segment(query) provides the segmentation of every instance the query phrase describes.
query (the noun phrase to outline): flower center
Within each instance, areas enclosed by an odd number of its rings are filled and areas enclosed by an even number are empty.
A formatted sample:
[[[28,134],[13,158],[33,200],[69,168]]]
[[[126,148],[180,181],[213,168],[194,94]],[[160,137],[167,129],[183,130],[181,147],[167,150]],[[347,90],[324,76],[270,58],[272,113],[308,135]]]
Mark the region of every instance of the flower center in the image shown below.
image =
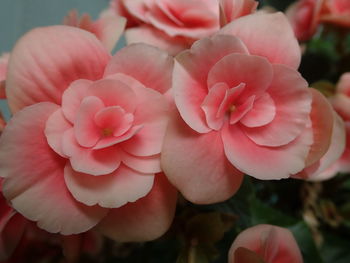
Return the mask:
[[[112,128],[104,128],[102,131],[102,135],[103,137],[107,137],[112,136],[114,131],[113,130]]]

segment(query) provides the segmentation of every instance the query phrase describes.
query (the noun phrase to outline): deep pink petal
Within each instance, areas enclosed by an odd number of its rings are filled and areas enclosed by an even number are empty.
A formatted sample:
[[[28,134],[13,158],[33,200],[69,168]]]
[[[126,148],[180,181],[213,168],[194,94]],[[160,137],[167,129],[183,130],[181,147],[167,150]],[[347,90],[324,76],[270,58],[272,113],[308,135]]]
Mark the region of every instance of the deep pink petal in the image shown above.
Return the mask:
[[[287,229],[276,226],[270,225],[261,224],[247,229],[240,233],[235,240],[232,245],[229,251],[229,263],[240,263],[234,261],[234,254],[237,248],[241,247],[246,248],[250,250],[255,252],[263,258],[264,262],[270,262],[283,263],[287,262],[294,263],[303,263],[302,255],[299,248],[297,243],[291,232]]]
[[[276,107],[274,102],[271,97],[268,93],[264,93],[263,95],[256,99],[255,99],[253,107],[240,121],[242,124],[248,127],[257,127],[265,125],[271,122],[274,118],[276,114]]]
[[[112,75],[118,73],[122,73],[131,77],[137,80],[147,87],[155,90],[163,94],[164,93],[171,88],[173,64],[173,58],[165,52],[160,50],[157,48],[144,44],[133,44],[126,47],[116,53],[112,58],[105,71],[105,76]]]
[[[176,58],[176,62],[174,68],[173,80],[174,96],[177,107],[179,110],[182,117],[189,126],[198,132],[204,133],[210,131],[210,129],[206,124],[205,114],[201,108],[202,103],[208,92],[207,81],[208,74],[212,67],[221,59],[231,53],[241,53],[246,54],[247,52],[246,48],[240,40],[231,36],[218,35],[211,38],[205,38],[198,41],[193,44],[190,50],[180,53]]]
[[[64,116],[62,109],[58,109],[52,114],[51,114],[46,123],[45,128],[45,135],[48,143],[53,150],[58,154],[63,157],[68,157],[63,153],[62,148],[62,143],[63,135],[65,131],[72,128],[72,125],[67,120]]]
[[[269,86],[273,77],[273,70],[270,63],[265,58],[243,54],[230,54],[218,61],[209,71],[207,79],[207,85],[209,89],[215,84],[219,82],[224,82],[230,87],[236,87],[242,83],[245,84],[245,88],[238,100],[244,101],[254,94],[258,98]]]
[[[245,127],[243,129],[247,136],[257,144],[265,146],[276,146],[285,145],[289,143],[299,136],[304,129],[309,119],[309,115],[311,111],[312,96],[307,83],[298,72],[283,65],[273,65],[274,73],[273,81],[267,91],[274,102],[276,109],[276,114],[273,121],[264,126],[251,128]]]
[[[107,51],[92,33],[76,28],[67,26],[52,26],[32,30],[20,39],[13,51],[10,58],[6,92],[11,110],[15,112],[24,107],[39,102],[48,101],[60,104],[63,91],[75,80],[80,79],[86,79],[95,80],[101,78],[106,65],[109,61],[110,57]]]
[[[279,64],[283,64],[293,68],[297,69],[300,63],[301,57],[300,47],[294,35],[294,33],[287,19],[284,14],[279,12],[271,14],[265,13],[259,13],[242,17],[232,22],[221,29],[218,34],[232,35],[237,37],[242,40],[248,49],[250,54],[265,57],[272,63]]]
[[[96,125],[95,120],[95,114],[104,108],[104,104],[102,100],[97,97],[93,96],[88,96],[83,99],[77,113],[76,119],[74,123],[74,133],[76,140],[80,146],[89,148],[94,146],[97,143],[101,136],[101,129]]]
[[[180,117],[176,117],[170,125],[167,133],[165,139],[161,157],[161,164],[164,171],[170,181],[189,201],[200,204],[206,204],[219,202],[228,199],[237,191],[241,184],[243,178],[242,173],[238,171],[227,161],[220,136],[220,133],[214,131],[204,134],[200,134],[187,127]]]
[[[286,145],[278,147],[271,147],[259,146],[249,139],[239,126],[235,125],[231,126],[225,125],[222,131],[222,138],[226,156],[231,163],[241,171],[256,178],[264,180],[288,178],[293,174],[300,172],[305,166],[305,161],[311,145],[313,143],[313,139],[311,127],[305,128],[302,134],[292,142]]]
[[[81,79],[80,79],[71,83],[67,89],[64,92],[62,96],[62,110],[65,116],[71,123],[75,123],[76,116],[82,100],[87,96],[88,96],[88,89],[91,85],[93,82],[89,80]]]
[[[121,161],[120,158],[120,152],[118,147],[110,147],[102,149],[96,150],[81,147],[78,143],[75,138],[73,128],[65,132],[63,136],[63,140],[62,147],[63,153],[70,158],[70,162],[74,170],[78,172],[85,173],[93,175],[102,175],[109,174],[116,170],[119,166]]]
[[[64,171],[64,177],[68,188],[76,200],[90,206],[98,204],[99,206],[109,208],[118,208],[130,202],[134,202],[148,194],[152,188],[154,179],[154,175],[140,173],[130,169],[125,166],[120,166],[117,170],[110,174],[96,177],[88,174],[79,173],[73,170],[71,166],[67,164]]]
[[[137,241],[147,241],[156,239],[165,233],[169,228],[174,216],[177,198],[177,191],[167,180],[163,174],[157,174],[155,177],[154,185],[150,193],[143,198],[138,200],[134,203],[129,203],[122,207],[115,209],[111,209],[110,212],[104,220],[98,225],[98,229],[104,234],[109,237],[120,242]]]
[[[48,117],[58,109],[57,105],[50,103],[39,103],[24,109],[16,114],[6,127],[0,139],[0,163],[2,175],[5,179],[3,186],[3,192],[5,196],[11,203],[15,209],[27,218],[38,223],[38,226],[50,232],[65,234],[74,234],[86,231],[96,225],[106,214],[106,210],[95,206],[91,207],[86,206],[76,201],[69,192],[65,184],[63,176],[63,171],[65,164],[65,160],[55,153],[48,144],[44,132],[45,127]]]

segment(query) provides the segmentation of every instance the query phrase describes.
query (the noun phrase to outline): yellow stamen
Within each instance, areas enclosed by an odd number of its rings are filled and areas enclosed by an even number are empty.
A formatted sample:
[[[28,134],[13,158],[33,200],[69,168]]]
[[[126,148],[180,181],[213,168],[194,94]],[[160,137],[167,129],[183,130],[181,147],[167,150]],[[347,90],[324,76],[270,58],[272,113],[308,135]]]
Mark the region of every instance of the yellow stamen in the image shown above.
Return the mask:
[[[105,137],[111,136],[113,134],[113,130],[110,128],[106,128],[102,130],[102,135]]]
[[[229,112],[231,112],[231,113],[235,111],[236,110],[236,106],[235,105],[231,105],[229,108]]]

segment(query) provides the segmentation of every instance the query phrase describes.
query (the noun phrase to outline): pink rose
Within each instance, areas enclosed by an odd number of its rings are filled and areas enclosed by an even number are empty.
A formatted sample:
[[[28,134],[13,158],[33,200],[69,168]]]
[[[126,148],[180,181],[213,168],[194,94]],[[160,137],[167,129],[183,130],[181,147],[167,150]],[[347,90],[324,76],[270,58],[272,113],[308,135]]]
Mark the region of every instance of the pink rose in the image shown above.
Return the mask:
[[[125,34],[127,43],[131,43],[144,42],[161,48],[167,50],[170,54],[174,55],[187,48],[196,40],[211,35],[219,30],[220,26],[220,16],[219,11],[221,6],[224,16],[223,21],[227,22],[238,17],[254,11],[258,3],[251,0],[233,0],[225,1],[209,0],[136,0],[112,0],[111,6],[116,14],[124,16],[128,19],[129,27]]]
[[[92,21],[90,16],[87,14],[83,14],[80,18],[76,10],[71,10],[68,14],[64,19],[63,24],[65,25],[77,27],[83,29],[92,33],[98,38],[109,51],[112,51],[124,30],[126,22],[125,18],[113,15],[108,11],[102,13],[100,18],[96,21]]]
[[[215,36],[197,41],[192,48],[181,53],[176,58],[173,75],[173,85],[175,102],[180,115],[175,114],[166,135],[162,153],[162,166],[169,179],[182,193],[189,200],[196,203],[212,203],[222,201],[232,196],[240,185],[244,173],[263,180],[287,178],[303,170],[307,165],[306,161],[321,158],[328,149],[332,131],[333,119],[323,125],[317,125],[323,114],[333,115],[331,107],[323,107],[324,100],[318,99],[317,92],[308,88],[308,84],[297,71],[300,60],[299,45],[287,20],[282,13],[268,14],[261,13],[242,17],[227,25]],[[316,136],[326,126],[323,136]]]
[[[291,5],[287,10],[286,13],[290,21],[296,36],[298,40],[302,41],[306,41],[310,39],[316,32],[317,27],[320,22],[320,17],[324,1],[325,0],[299,0]]]
[[[96,226],[98,230],[110,237],[124,241],[134,241],[154,239],[167,231],[173,217],[176,200],[176,191],[160,172],[160,153],[168,118],[167,100],[163,94],[170,88],[173,60],[164,52],[143,44],[132,45],[121,50],[112,58],[93,34],[77,28],[64,26],[33,29],[16,44],[11,56],[6,88],[10,108],[16,113],[5,129],[0,139],[0,165],[4,179],[3,192],[15,209],[47,231],[66,235],[84,232]]]
[[[325,0],[325,5],[327,9],[327,11],[323,16],[322,14],[321,21],[329,23],[339,25],[339,26],[350,27],[350,1],[346,0]]]
[[[249,262],[280,263],[302,263],[303,261],[301,253],[295,239],[289,230],[281,227],[261,224],[247,229],[239,234],[233,243],[229,251],[229,258],[228,262],[231,263]]]

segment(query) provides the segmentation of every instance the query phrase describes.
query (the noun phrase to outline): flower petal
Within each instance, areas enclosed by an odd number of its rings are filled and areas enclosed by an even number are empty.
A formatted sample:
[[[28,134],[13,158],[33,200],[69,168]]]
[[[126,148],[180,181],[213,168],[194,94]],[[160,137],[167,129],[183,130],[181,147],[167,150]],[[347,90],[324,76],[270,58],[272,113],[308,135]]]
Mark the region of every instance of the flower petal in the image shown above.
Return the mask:
[[[101,78],[105,67],[110,58],[109,54],[106,50],[93,34],[77,28],[68,26],[49,26],[51,27],[38,28],[31,31],[21,38],[14,48],[10,58],[6,89],[9,105],[12,111],[15,112],[24,107],[39,102],[48,101],[60,104],[63,91],[69,86],[72,81],[79,79],[86,79],[95,80]]]
[[[296,173],[300,172],[305,166],[305,160],[309,151],[310,147],[313,142],[311,127],[306,128],[301,135],[292,142],[286,145],[279,147],[267,147],[258,145],[248,138],[238,125],[233,125],[231,126],[225,125],[222,131],[222,138],[226,155],[229,161],[242,172],[261,180],[278,179],[287,178]]]
[[[220,133],[214,131],[204,134],[200,134],[187,127],[183,121],[177,115],[169,126],[165,139],[161,157],[161,164],[164,171],[172,184],[179,189],[186,199],[194,203],[201,204],[208,204],[223,201],[231,197],[237,191],[241,184],[243,178],[242,173],[238,171],[228,162],[223,149]]]
[[[162,51],[157,48],[144,44],[133,44],[126,47],[116,53],[112,58],[105,71],[105,76],[112,75],[118,73],[122,73],[131,77],[137,80],[147,87],[155,90],[163,94],[169,89],[171,89],[173,64],[173,58],[164,51]]]
[[[272,63],[279,64],[283,64],[293,68],[297,69],[300,63],[301,57],[300,47],[294,35],[294,33],[287,19],[283,13],[279,12],[274,14],[262,13],[256,13],[252,15],[248,15],[240,18],[223,27],[217,34],[223,34],[237,36],[247,47],[250,54],[265,57]]]
[[[65,132],[63,136],[62,149],[64,154],[70,157],[70,162],[74,170],[78,172],[85,173],[92,175],[102,175],[109,174],[116,170],[119,166],[121,161],[120,156],[120,151],[118,147],[110,147],[102,149],[97,150],[91,149],[86,148],[79,145],[75,138],[73,128]]]
[[[14,208],[28,219],[38,222],[38,226],[49,232],[65,234],[74,234],[84,232],[96,225],[105,215],[107,211],[99,207],[88,207],[76,201],[69,192],[65,184],[63,176],[63,172],[65,160],[55,153],[48,144],[44,132],[46,122],[50,115],[58,109],[58,106],[52,103],[40,103],[28,107],[17,113],[6,127],[0,139],[0,156],[1,176],[5,177],[3,188],[4,195]]]
[[[155,155],[151,156],[142,157],[138,156],[134,156],[125,152],[122,152],[122,162],[127,166],[132,169],[142,173],[157,173],[162,171],[160,164],[160,154]]]
[[[312,96],[310,91],[307,87],[307,83],[298,72],[283,65],[273,65],[274,73],[273,81],[267,91],[274,102],[276,109],[276,114],[273,121],[264,126],[251,128],[247,127],[242,128],[248,137],[257,144],[264,146],[279,146],[288,144],[300,135],[309,119],[309,115],[311,111]]]
[[[190,50],[184,51],[177,56],[174,68],[173,79],[174,96],[176,104],[181,116],[190,127],[198,132],[203,133],[207,132],[211,130],[206,124],[205,114],[201,108],[202,103],[208,92],[207,81],[208,74],[212,67],[222,58],[232,53],[239,53],[248,54],[247,50],[243,43],[235,37],[222,35],[218,35],[211,38],[205,38],[198,41],[193,44]]]
[[[169,228],[174,216],[177,198],[177,191],[167,180],[164,174],[157,174],[155,177],[154,185],[150,193],[146,196],[138,200],[134,203],[129,203],[122,207],[115,209],[111,209],[109,214],[107,216],[97,227],[104,235],[120,242],[137,241],[139,242],[153,240],[164,234]]]
[[[125,166],[120,166],[117,170],[110,174],[96,177],[96,176],[76,172],[72,169],[71,165],[67,164],[64,171],[64,175],[65,181],[70,192],[71,192],[75,199],[84,204],[90,206],[98,204],[99,206],[109,208],[118,208],[130,202],[134,202],[148,194],[152,188],[154,179],[153,174],[143,174],[130,169]]]

